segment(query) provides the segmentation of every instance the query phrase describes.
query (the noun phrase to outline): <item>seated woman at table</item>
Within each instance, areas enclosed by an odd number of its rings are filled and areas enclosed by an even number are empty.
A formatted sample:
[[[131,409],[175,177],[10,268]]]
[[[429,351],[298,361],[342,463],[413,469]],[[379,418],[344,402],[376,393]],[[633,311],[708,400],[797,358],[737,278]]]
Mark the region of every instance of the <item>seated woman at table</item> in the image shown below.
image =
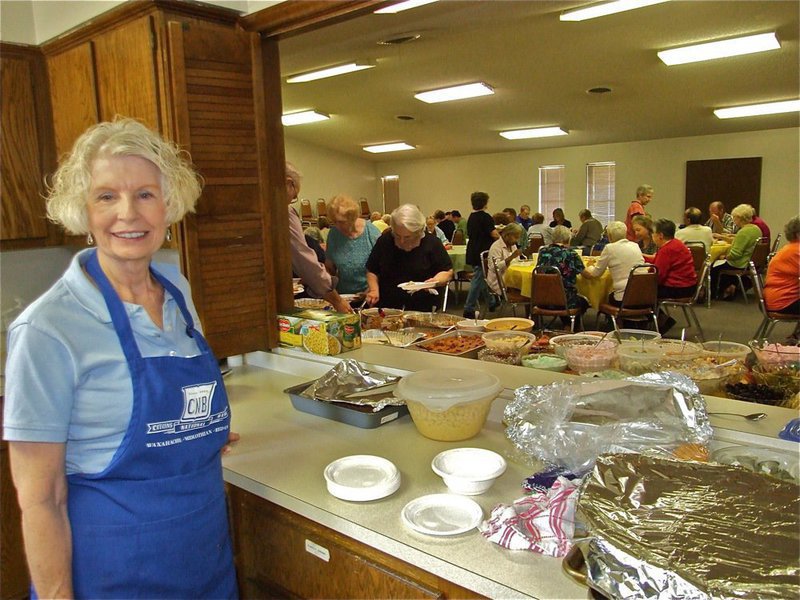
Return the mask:
[[[554,209],[552,214],[553,218],[548,227],[554,228],[559,225],[563,225],[569,229],[573,226],[570,221],[566,220],[564,212],[561,208]]]
[[[363,292],[367,287],[365,264],[374,246],[381,234],[373,224],[360,217],[360,207],[353,198],[345,195],[337,195],[328,204],[328,215],[334,225],[328,235],[325,264],[330,274],[338,276],[338,283],[336,288],[339,293],[352,294]]]
[[[654,240],[658,248],[655,257],[644,256],[647,262],[655,265],[658,270],[658,299],[691,298],[697,289],[697,276],[691,251],[683,242],[675,238],[676,225],[668,219],[660,219],[655,222]],[[663,335],[676,323],[662,309],[659,314],[659,330]]]
[[[795,216],[786,225],[784,231],[787,242],[785,246],[778,251],[769,263],[764,290],[764,297],[766,305],[769,311],[793,315],[800,317],[800,216]]]
[[[751,223],[753,212],[751,207],[746,204],[740,204],[730,212],[735,225],[738,229],[733,238],[731,248],[715,264],[711,270],[711,289],[722,288],[721,298],[726,300],[733,299],[737,291],[736,278],[730,275],[721,275],[721,271],[728,269],[743,269],[747,267],[753,252],[762,235],[761,229]],[[743,284],[747,290],[752,284],[749,278],[742,278]]]
[[[496,295],[501,295],[501,291],[498,279],[498,274],[494,267],[495,263],[499,272],[499,276],[503,277],[512,260],[520,256],[521,251],[517,246],[522,235],[523,229],[518,223],[511,223],[506,225],[500,234],[500,238],[493,242],[488,252],[487,259],[487,269],[486,280],[491,292]]]
[[[391,213],[390,228],[378,239],[366,263],[367,303],[371,306],[427,311],[440,304],[438,295],[434,295],[423,289],[411,294],[399,288],[399,284],[410,282],[434,282],[437,287],[445,286],[452,279],[453,273],[451,260],[444,247],[435,235],[426,233],[425,228],[426,219],[419,209],[410,203],[397,208]]]
[[[569,247],[572,232],[565,226],[560,225],[553,228],[552,243],[548,246],[543,246],[539,251],[538,256],[537,267],[545,266],[558,268],[561,274],[564,286],[568,308],[581,308],[581,316],[588,308],[589,304],[586,298],[578,294],[576,284],[577,276],[586,269],[580,255]],[[570,320],[563,316],[562,321],[567,324]],[[579,315],[578,324],[582,323]],[[576,329],[582,330],[576,324]]]
[[[655,255],[658,248],[653,238],[654,228],[653,222],[651,218],[644,215],[636,215],[632,221],[632,226],[635,237],[643,255]]]
[[[603,249],[594,266],[587,267],[581,276],[593,278],[602,276],[606,269],[610,269],[613,285],[613,290],[609,297],[609,303],[620,306],[631,269],[635,266],[645,263],[642,253],[637,243],[627,239],[627,228],[624,222],[614,221],[607,225],[606,230],[609,242]]]
[[[537,212],[531,216],[533,224],[529,227],[527,232],[529,238],[536,234],[541,235],[543,239],[543,246],[552,243],[552,228],[544,223],[545,216],[541,213]]]

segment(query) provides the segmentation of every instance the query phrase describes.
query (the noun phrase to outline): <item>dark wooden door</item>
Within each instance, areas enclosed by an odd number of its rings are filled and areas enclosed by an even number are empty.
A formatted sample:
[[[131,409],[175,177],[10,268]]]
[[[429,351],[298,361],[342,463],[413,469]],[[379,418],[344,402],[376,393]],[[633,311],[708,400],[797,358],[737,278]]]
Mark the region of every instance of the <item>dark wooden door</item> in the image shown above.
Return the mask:
[[[708,219],[707,209],[710,203],[716,201],[722,201],[728,213],[737,205],[744,203],[752,205],[758,215],[760,208],[760,200],[762,157],[739,158],[687,161],[685,207],[696,207],[702,210]]]

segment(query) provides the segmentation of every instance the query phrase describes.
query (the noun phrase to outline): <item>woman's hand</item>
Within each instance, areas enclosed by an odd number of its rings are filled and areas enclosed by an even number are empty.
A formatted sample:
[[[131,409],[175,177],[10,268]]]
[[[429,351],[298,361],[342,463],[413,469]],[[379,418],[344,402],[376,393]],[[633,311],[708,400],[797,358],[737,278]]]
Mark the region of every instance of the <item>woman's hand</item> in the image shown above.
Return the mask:
[[[372,307],[378,303],[380,299],[380,295],[378,290],[368,290],[366,296],[366,300],[368,305]]]
[[[233,444],[239,441],[241,436],[237,433],[229,430],[228,440],[227,444],[222,448],[222,456],[230,453],[232,449],[232,444]]]

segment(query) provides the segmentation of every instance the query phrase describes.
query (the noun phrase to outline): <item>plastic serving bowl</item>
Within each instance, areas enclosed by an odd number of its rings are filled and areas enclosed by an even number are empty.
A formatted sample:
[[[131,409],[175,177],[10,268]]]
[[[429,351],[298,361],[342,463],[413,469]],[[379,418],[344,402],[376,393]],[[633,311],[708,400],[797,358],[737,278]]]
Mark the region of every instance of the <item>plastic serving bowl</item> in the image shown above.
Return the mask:
[[[656,371],[661,360],[664,354],[664,350],[660,347],[649,342],[627,343],[623,342],[617,349],[617,355],[619,359],[620,369],[630,374],[639,375],[644,373]]]
[[[791,365],[796,365],[800,366],[800,346],[778,343],[772,343],[766,340],[753,340],[749,344],[755,355],[758,363],[765,371],[781,368]]]
[[[484,493],[493,485],[494,481],[504,473],[507,467],[505,459],[500,455],[489,450],[474,448],[458,448],[441,452],[433,460],[431,464],[432,470],[438,475],[442,477],[445,484],[451,492],[464,495],[476,495]]]
[[[642,340],[646,341],[655,341],[662,338],[661,334],[657,332],[649,330],[631,329],[620,329],[618,338],[613,332],[609,336],[619,340],[623,344],[637,343],[641,344]]]
[[[464,319],[457,322],[456,326],[460,329],[479,331],[485,331],[485,325],[490,321],[487,319]]]
[[[485,422],[492,403],[503,388],[497,376],[481,371],[466,369],[451,369],[444,371],[436,369],[426,369],[410,374],[400,379],[395,394],[405,401],[415,425],[421,434],[431,439],[442,441],[457,441],[469,439],[479,433]]]
[[[702,355],[703,351],[703,347],[698,344],[691,342],[683,342],[679,340],[663,339],[650,342],[659,347],[663,350],[662,364],[668,365],[675,364],[680,365],[694,360]]]
[[[513,330],[515,331],[490,331],[483,334],[482,337],[487,349],[495,351],[512,353],[517,352],[522,353],[536,341],[536,335],[527,332]]]
[[[747,356],[750,352],[750,348],[746,345],[738,343],[725,341],[709,341],[702,344],[704,350],[703,354],[707,356],[719,357],[718,364],[729,360],[736,359],[744,362]]]
[[[599,341],[597,338],[592,338],[588,342],[580,344],[573,344],[567,347],[565,353],[565,357],[570,369],[580,374],[602,371],[611,368],[617,357],[618,342],[608,339]]]
[[[484,328],[488,331],[508,331],[510,330],[518,332],[530,332],[534,325],[534,321],[524,318],[509,317],[505,318],[490,319]]]
[[[558,356],[542,354],[540,355],[529,355],[522,358],[522,365],[526,367],[556,372],[560,372],[565,370],[567,366],[567,362],[565,359]]]
[[[553,349],[558,356],[565,358],[566,349],[570,346],[576,344],[597,343],[598,337],[586,334],[566,334],[552,337],[549,342],[550,347]]]

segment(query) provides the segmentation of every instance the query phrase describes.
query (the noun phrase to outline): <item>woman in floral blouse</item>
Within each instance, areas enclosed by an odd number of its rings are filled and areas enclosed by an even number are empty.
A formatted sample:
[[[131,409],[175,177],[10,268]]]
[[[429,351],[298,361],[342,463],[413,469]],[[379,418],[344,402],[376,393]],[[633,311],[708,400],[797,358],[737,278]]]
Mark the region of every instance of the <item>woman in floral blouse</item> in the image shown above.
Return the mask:
[[[581,257],[574,251],[568,247],[572,232],[566,227],[560,225],[553,228],[552,243],[539,249],[537,267],[546,266],[553,266],[558,268],[562,276],[568,308],[580,308],[582,315],[587,309],[589,304],[586,298],[578,294],[576,286],[576,278],[585,268]],[[568,323],[570,319],[562,318],[563,322]],[[579,328],[576,323],[576,331]]]

